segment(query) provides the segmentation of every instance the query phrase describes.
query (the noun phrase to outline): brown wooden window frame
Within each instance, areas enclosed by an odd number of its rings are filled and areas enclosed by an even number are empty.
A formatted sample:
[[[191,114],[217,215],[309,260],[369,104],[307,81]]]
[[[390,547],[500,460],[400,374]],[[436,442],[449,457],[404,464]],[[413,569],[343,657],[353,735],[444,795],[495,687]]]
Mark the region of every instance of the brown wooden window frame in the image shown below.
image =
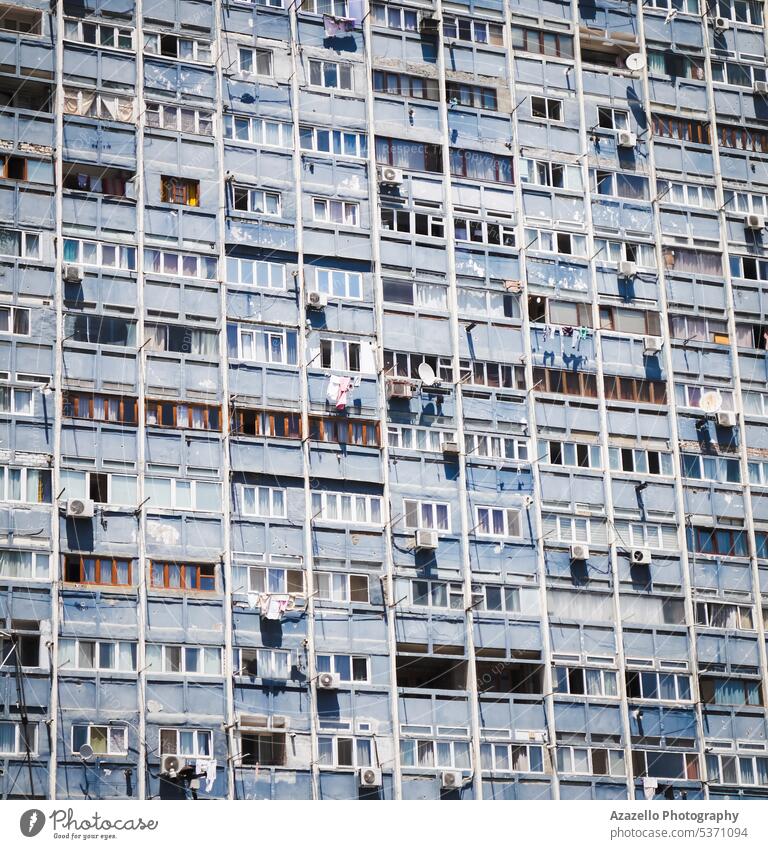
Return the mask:
[[[150,571],[150,588],[155,589],[212,593],[217,591],[216,563],[183,563],[171,561],[161,561],[151,560],[149,567]],[[169,583],[170,570],[175,567],[179,569],[179,586],[174,586]],[[157,567],[162,567],[163,580],[161,584],[154,582]],[[214,583],[212,587],[202,587],[202,580],[210,580]]]
[[[221,432],[221,408],[217,405],[206,405],[193,402],[173,401],[162,399],[147,399],[145,409],[146,425],[154,427],[185,429],[200,431]],[[201,409],[204,413],[204,421],[206,426],[202,428],[192,427],[192,414],[195,409]],[[173,423],[166,425],[162,411],[162,405],[170,405],[173,409]],[[180,422],[179,411],[180,405],[186,408],[187,419],[186,423]],[[211,412],[215,411],[218,419],[216,426],[210,427]],[[150,412],[154,406],[156,422],[148,422]]]
[[[86,393],[72,390],[63,392],[62,403],[62,413],[64,417],[93,420],[98,422],[136,425],[138,423],[137,412],[138,400],[127,396],[114,396],[97,393]],[[109,419],[108,414],[108,403],[115,398],[119,398],[119,419]],[[104,405],[104,418],[94,419],[94,410],[97,403]],[[127,409],[132,411],[132,418],[125,418]],[[87,406],[87,410],[80,409],[84,402]],[[71,412],[66,412],[68,404],[71,404]]]
[[[380,447],[380,423],[376,421],[351,418],[322,416],[309,416],[309,438],[314,441],[354,445],[364,447]],[[361,428],[362,438],[358,439],[355,431]],[[373,430],[373,441],[367,440]],[[346,430],[345,438],[338,438],[343,435]]]
[[[546,392],[584,398],[597,398],[597,386],[596,377],[593,373],[536,367],[533,371],[534,390],[541,392]]]
[[[62,580],[66,583],[73,583],[91,585],[126,587],[133,586],[133,561],[129,558],[99,557],[93,557],[70,555],[63,555],[62,567],[63,571]],[[94,560],[94,580],[87,580],[85,576],[85,560]],[[117,581],[118,569],[118,564],[127,564],[127,570],[128,578],[126,583]],[[75,581],[67,577],[69,565],[79,565],[79,578]],[[103,574],[107,570],[110,575],[110,580],[103,580]]]
[[[667,387],[666,382],[640,379],[619,375],[604,375],[604,389],[606,401],[622,401],[632,403],[645,403],[659,406],[667,404]],[[632,390],[631,394],[625,391],[629,386]],[[609,385],[613,382],[613,388]]]
[[[232,431],[237,434],[256,437],[265,436],[273,438],[302,439],[302,421],[299,413],[279,410],[256,410],[236,408],[233,413],[231,423]],[[253,428],[246,427],[246,417],[253,417]],[[282,433],[278,433],[282,419]]]

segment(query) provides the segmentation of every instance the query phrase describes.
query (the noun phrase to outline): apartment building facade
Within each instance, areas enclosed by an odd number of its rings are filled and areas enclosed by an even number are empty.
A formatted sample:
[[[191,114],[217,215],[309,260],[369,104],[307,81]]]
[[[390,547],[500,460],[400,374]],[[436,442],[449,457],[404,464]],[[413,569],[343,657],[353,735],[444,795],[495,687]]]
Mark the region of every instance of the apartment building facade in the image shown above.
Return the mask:
[[[768,253],[768,90],[763,2],[496,0],[434,2],[118,0],[19,3],[0,6],[0,424],[0,793],[3,798],[535,799],[758,798],[768,796],[764,582],[768,588]]]

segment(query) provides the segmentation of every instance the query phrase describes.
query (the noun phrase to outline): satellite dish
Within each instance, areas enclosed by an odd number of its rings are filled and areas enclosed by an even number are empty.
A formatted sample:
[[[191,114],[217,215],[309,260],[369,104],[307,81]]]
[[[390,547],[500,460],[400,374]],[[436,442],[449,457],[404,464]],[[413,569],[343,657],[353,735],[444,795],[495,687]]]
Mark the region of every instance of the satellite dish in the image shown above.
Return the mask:
[[[627,56],[625,62],[627,68],[633,71],[641,71],[646,65],[646,61],[645,56],[641,53],[634,53]]]
[[[80,747],[78,754],[83,761],[87,761],[91,759],[94,755],[94,751],[90,745],[85,744]]]
[[[422,362],[417,369],[419,377],[425,386],[432,386],[436,381],[436,376],[432,367],[427,362]]]
[[[718,391],[707,391],[702,394],[699,403],[699,408],[706,413],[716,413],[721,409],[723,401],[722,397]]]

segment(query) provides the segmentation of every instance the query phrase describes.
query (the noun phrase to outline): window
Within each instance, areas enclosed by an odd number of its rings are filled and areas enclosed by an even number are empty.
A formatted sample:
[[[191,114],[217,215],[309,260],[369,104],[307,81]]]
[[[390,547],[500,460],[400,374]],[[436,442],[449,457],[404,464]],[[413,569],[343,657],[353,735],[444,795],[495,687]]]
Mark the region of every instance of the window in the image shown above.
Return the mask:
[[[753,785],[764,786],[768,785],[768,757],[753,756],[749,755],[713,754],[706,754],[707,775],[709,782],[718,784],[739,785]],[[712,747],[708,746],[705,751],[709,752]]]
[[[136,322],[114,317],[102,315],[91,315],[67,313],[64,317],[64,329],[66,341],[85,342],[97,345],[111,345],[127,347],[134,347],[136,343]]]
[[[216,564],[196,563],[187,564],[183,563],[152,561],[150,565],[150,584],[151,588],[190,590],[208,592],[216,592]]]
[[[662,9],[670,10],[674,10],[681,13],[699,15],[699,5],[698,0],[651,0],[649,6]]]
[[[169,401],[158,401],[147,399],[146,424],[155,426],[185,429],[220,431],[220,407],[198,404],[180,403]]]
[[[251,733],[241,732],[240,737],[241,756],[240,765],[245,767],[254,766],[278,766],[283,765],[285,758],[285,734],[275,733]]]
[[[51,485],[51,470],[19,467],[0,466],[0,500],[14,502],[39,503],[51,503],[52,498]]]
[[[412,233],[417,235],[444,238],[445,234],[443,216],[407,210],[395,209],[382,207],[380,211],[381,226],[383,230],[388,231],[407,233]]]
[[[28,179],[27,168],[27,161],[24,157],[5,155],[0,155],[0,178],[24,181]]]
[[[160,728],[159,733],[159,747],[160,755],[179,755],[192,758],[209,758],[212,754],[212,732],[208,730],[191,729]]]
[[[346,63],[309,59],[309,85],[331,90],[352,90],[352,66]]]
[[[304,572],[300,569],[289,569],[276,567],[246,566],[247,574],[247,588],[249,592],[255,592],[261,594],[301,594],[305,593],[304,582]]]
[[[388,165],[408,170],[424,171],[432,173],[442,173],[443,169],[442,158],[442,149],[440,145],[416,143],[412,141],[381,137],[376,137],[375,142],[376,160],[377,164]]]
[[[759,706],[763,704],[759,680],[753,680],[740,678],[712,677],[705,676],[700,678],[699,685],[702,702],[706,704],[746,706],[746,705]]]
[[[446,83],[446,97],[452,108],[458,106],[497,111],[498,105],[496,89],[467,84],[449,80]]]
[[[152,249],[145,249],[144,256],[144,265],[145,273],[151,273],[213,280],[217,278],[217,258],[213,257],[177,253]]]
[[[459,379],[460,383],[485,386],[493,388],[503,388],[525,390],[525,372],[523,366],[511,366],[494,363],[479,362],[474,360],[463,359],[459,361]]]
[[[712,61],[712,78],[714,82],[752,89],[756,81],[766,82],[766,69],[762,67],[728,61]]]
[[[602,465],[599,445],[593,445],[570,442],[559,442],[552,441],[544,443],[545,453],[545,460],[555,465],[599,469]]]
[[[279,290],[284,290],[286,286],[285,266],[281,263],[230,256],[227,259],[227,283]]]
[[[690,676],[669,673],[653,672],[636,672],[627,670],[626,675],[627,698],[634,699],[677,701],[691,701]]]
[[[67,469],[62,469],[60,483],[62,490],[61,494],[67,499],[74,498],[90,498],[98,504],[119,504],[132,506],[136,504],[136,476],[109,474],[105,472],[77,472]]]
[[[551,98],[536,96],[531,96],[530,100],[531,110],[531,117],[545,119],[552,121],[561,121],[563,112],[562,109],[562,100]]]
[[[364,683],[370,681],[369,659],[365,656],[354,656],[343,654],[318,654],[316,658],[316,668],[318,673],[329,672],[339,674],[341,682]]]
[[[587,257],[587,236],[541,229],[525,228],[525,237],[526,250],[548,252],[583,257]]]
[[[131,173],[127,171],[72,163],[64,163],[63,188],[70,191],[84,192],[107,195],[115,197],[127,197],[127,187],[132,177]]]
[[[405,527],[415,529],[427,529],[443,531],[450,533],[451,529],[450,516],[450,509],[448,503],[404,499],[404,505]]]
[[[506,157],[480,151],[451,148],[450,153],[450,169],[452,176],[460,177],[487,182],[513,184],[514,180],[514,171],[511,157]]]
[[[273,216],[281,216],[281,197],[279,193],[256,189],[250,189],[246,187],[234,185],[232,189],[232,203],[234,210]]]
[[[558,746],[556,750],[557,772],[562,773],[596,775],[608,775],[622,778],[626,773],[624,759],[624,751],[620,749],[610,749],[564,746]]]
[[[732,190],[724,189],[725,206],[728,210],[728,212],[753,213],[764,215],[768,214],[768,197],[764,195],[750,192],[739,192]],[[707,208],[715,208],[716,204],[713,199],[712,206]],[[714,199],[714,189],[711,189],[712,195]]]
[[[5,229],[0,229],[0,255],[28,259],[40,259],[40,238],[39,234]]]
[[[596,375],[580,372],[538,368],[533,368],[534,390],[553,393],[595,398],[597,397]]]
[[[370,604],[369,587],[369,576],[360,574],[350,574],[338,572],[316,572],[314,576],[318,600],[345,603],[361,603]]]
[[[25,389],[0,385],[0,413],[11,413],[19,415],[34,415],[34,398],[32,390]]]
[[[313,220],[338,225],[360,227],[359,208],[358,202],[334,200],[316,197],[312,199]]]
[[[573,59],[573,40],[571,36],[555,32],[550,32],[512,25],[512,46],[514,51],[526,52],[560,58]]]
[[[82,556],[68,554],[63,557],[63,576],[65,582],[111,586],[132,586],[132,560],[122,558]]]
[[[603,195],[615,196],[632,200],[650,200],[650,195],[648,178],[628,173],[607,171],[595,169],[590,171],[591,181],[591,191]]]
[[[439,82],[437,78],[427,78],[379,70],[373,70],[373,88],[374,92],[435,101],[439,100]]]
[[[729,267],[733,276],[750,280],[768,280],[768,261],[760,260],[754,257],[740,256],[735,256],[731,255],[729,258]]]
[[[764,417],[768,415],[768,394],[761,392],[742,390],[742,398],[745,414],[752,416]]]
[[[323,767],[349,768],[370,766],[372,762],[372,738],[361,738],[320,735],[318,739],[318,766]]]
[[[41,648],[39,622],[34,620],[22,620],[12,619],[7,624],[0,618],[0,668],[7,672],[17,667],[26,668],[37,668],[41,666],[40,660]],[[9,630],[5,631],[4,624],[9,625]]]
[[[404,353],[384,350],[384,368],[386,373],[393,376],[419,379],[418,368],[423,363],[427,363],[433,370],[440,381],[453,382],[454,378],[451,358],[447,356],[443,357]]]
[[[447,286],[415,282],[411,280],[404,280],[385,278],[383,282],[383,295],[386,302],[411,305],[434,311],[442,311],[447,309]]]
[[[242,485],[241,491],[242,509],[243,515],[251,515],[266,518],[283,518],[287,517],[286,506],[286,490],[278,488],[261,486]]]
[[[418,31],[418,13],[416,9],[408,9],[386,3],[373,3],[370,8],[372,13],[374,26],[379,26],[398,30],[416,32]]]
[[[224,137],[228,139],[277,148],[289,148],[292,143],[292,128],[290,124],[269,119],[226,113],[224,117]]]
[[[365,133],[329,129],[300,125],[300,149],[348,157],[363,158],[367,156],[367,137]]]
[[[229,324],[228,329],[228,345],[230,358],[258,362],[288,365],[297,365],[298,360],[297,341],[297,332],[292,330],[264,328],[252,325],[241,325]]]
[[[37,723],[31,723],[27,724],[20,722],[0,721],[0,756],[7,757],[37,755]]]
[[[505,743],[480,743],[481,770],[485,771],[506,773],[511,772],[523,772],[544,773],[543,747],[533,745],[529,746]]]
[[[444,609],[464,610],[465,606],[463,585],[459,583],[447,583],[438,581],[412,580],[410,584],[411,588],[411,605],[422,607],[432,607]]]
[[[761,26],[763,22],[763,14],[762,5],[756,0],[717,0],[712,10],[711,14],[723,17],[736,22],[754,25]]]
[[[458,292],[458,307],[461,314],[481,316],[485,318],[497,318],[501,319],[520,318],[520,301],[518,295],[474,287],[460,286]]]
[[[133,271],[136,269],[136,248],[101,242],[64,238],[63,259],[65,263]]]
[[[768,486],[768,462],[764,461],[748,460],[748,473],[750,485],[764,486]]]
[[[718,141],[721,147],[763,153],[768,152],[768,133],[756,128],[752,128],[739,125],[718,125],[717,129]]]
[[[476,20],[471,18],[457,17],[450,16],[443,19],[443,35],[446,40],[452,39],[496,46],[503,46],[504,42],[503,33],[503,27],[499,24]]]
[[[658,476],[660,475],[671,476],[673,471],[672,455],[667,452],[645,449],[609,447],[609,457],[611,470],[616,471],[632,472]]]
[[[265,680],[280,681],[285,681],[291,678],[291,651],[251,648],[235,648],[234,653],[234,674],[261,678]]]
[[[442,452],[446,441],[455,441],[455,433],[447,431],[438,430],[430,427],[416,427],[404,425],[388,425],[388,447],[403,450],[410,450],[436,452]]]
[[[710,480],[727,483],[741,483],[740,463],[738,459],[718,456],[683,453],[681,456],[682,476],[686,478],[705,480]]]
[[[520,589],[516,587],[510,587],[486,584],[478,585],[472,584],[472,593],[473,609],[480,611],[515,613],[521,613]]]
[[[457,242],[469,242],[508,247],[515,247],[515,225],[482,220],[478,220],[456,217],[454,221],[454,237]]]
[[[613,400],[628,401],[659,405],[667,404],[667,390],[666,383],[662,381],[656,381],[605,375],[604,380],[604,386],[607,400]]]
[[[624,261],[635,262],[640,268],[656,269],[656,264],[655,246],[651,244],[635,243],[629,243],[603,239],[595,239],[595,257],[602,263],[618,263]]]
[[[0,578],[15,580],[50,580],[50,554],[43,552],[6,549],[0,549]]]
[[[302,0],[301,7],[301,11],[311,14],[322,15],[328,15],[341,18],[346,18],[350,17],[347,0]]]
[[[125,27],[119,27],[106,23],[98,23],[94,21],[82,20],[75,18],[64,18],[64,39],[87,44],[95,46],[128,50],[133,50],[133,29]]]
[[[344,445],[348,444],[372,447],[379,447],[379,422],[343,417],[326,417],[310,416],[309,422],[310,432],[310,439],[319,441]]]
[[[702,274],[721,277],[722,273],[722,260],[720,254],[693,249],[662,247],[663,263],[667,270],[695,274]]]
[[[67,417],[136,425],[137,419],[137,404],[136,399],[124,396],[115,396],[96,394],[72,392],[63,392],[63,415]]]
[[[320,339],[320,367],[324,369],[331,369],[335,371],[346,371],[361,372],[361,346],[360,342],[354,342],[341,339]]]
[[[291,413],[283,411],[263,411],[240,409],[234,411],[232,422],[233,433],[251,436],[265,436],[297,439],[302,437],[301,416],[297,413]]]
[[[661,336],[661,332],[659,311],[638,310],[609,306],[600,306],[599,311],[600,328],[603,330],[616,331],[622,334]]]
[[[624,110],[607,107],[598,107],[598,121],[597,126],[602,129],[621,130],[628,130],[630,126],[629,123],[629,113]]]
[[[362,298],[362,275],[357,272],[347,272],[339,270],[316,268],[314,276],[315,282],[315,291],[327,294],[336,297],[358,300]]]
[[[555,522],[556,537],[559,541],[568,542],[590,542],[591,538],[591,524],[590,519],[564,516],[554,516]]]
[[[144,482],[144,494],[151,509],[162,509],[210,511],[220,512],[222,509],[221,483],[179,478],[145,477]]]
[[[607,669],[555,666],[553,670],[554,685],[553,689],[557,693],[604,697],[619,697],[618,689],[617,672]]]
[[[130,123],[135,122],[133,97],[122,97],[86,89],[77,89],[64,87],[64,113],[66,114],[113,122]]]
[[[157,352],[169,352],[195,356],[204,356],[210,358],[218,358],[218,332],[214,331],[195,328],[189,325],[176,325],[147,323],[144,328],[146,350]]]
[[[380,525],[382,521],[382,501],[381,496],[345,494],[329,492],[312,492],[312,514],[315,519],[326,521],[372,524]]]
[[[182,107],[175,104],[147,102],[145,111],[146,121],[148,127],[208,136],[213,135],[213,113],[202,109]]]
[[[676,529],[670,526],[663,526],[655,524],[627,522],[629,523],[615,523],[615,528],[620,541],[628,547],[641,547],[653,549],[677,549],[677,536]]]
[[[90,640],[67,638],[60,638],[58,645],[58,655],[59,665],[66,668],[64,673],[75,670],[114,671],[129,672],[136,671],[137,643],[118,641]]]
[[[195,39],[177,36],[170,33],[160,33],[144,32],[144,52],[147,53],[180,60],[187,62],[193,61],[211,63],[211,48],[210,43]]]
[[[696,602],[695,607],[696,624],[700,626],[730,630],[754,630],[752,607],[740,605],[709,601]]]
[[[511,537],[522,537],[520,513],[518,509],[482,507],[475,507],[475,533],[479,536],[487,536],[504,538]]]
[[[733,395],[732,391],[696,385],[675,384],[675,395],[677,406],[688,407],[698,409],[700,406],[702,396],[709,393],[713,393],[719,396],[721,410],[734,411]]]
[[[78,754],[84,745],[88,745],[96,755],[123,756],[128,755],[127,742],[127,726],[117,725],[96,725],[74,724],[72,727],[71,750],[73,754]]]
[[[691,527],[687,527],[686,532],[688,551],[705,554],[748,557],[747,534],[742,529]]]
[[[161,176],[161,201],[164,202],[195,207],[199,206],[200,188],[199,181],[167,176]]]
[[[717,207],[715,187],[664,180],[657,180],[658,198],[660,202],[683,206],[707,209],[713,209]],[[725,190],[726,206],[729,204],[735,193]]]
[[[524,439],[486,434],[465,433],[465,450],[467,455],[473,455],[478,457],[524,461],[528,461],[528,442]]]
[[[658,77],[663,76],[674,78],[683,78],[699,80],[705,80],[705,71],[703,58],[695,57],[669,51],[661,51],[649,50],[647,54],[648,58],[649,75]],[[714,75],[714,66],[722,63],[713,63],[713,79],[717,79]]]
[[[547,319],[550,324],[575,328],[592,328],[591,304],[572,301],[560,301],[541,298],[537,296],[531,296],[528,300],[528,307],[529,317],[532,322],[544,323]]]
[[[402,767],[471,769],[470,743],[466,741],[458,741],[422,739],[400,738],[400,762]]]
[[[218,676],[222,675],[222,653],[221,648],[213,646],[205,646],[161,644],[148,644],[146,646],[146,669],[153,674],[209,675]]]
[[[632,749],[632,756],[633,773],[636,778],[649,777],[671,779],[699,780],[698,754],[670,751],[649,751],[637,749]]]
[[[671,337],[678,339],[724,345],[730,345],[730,340],[728,326],[726,320],[719,320],[680,315],[672,315],[669,319]],[[736,324],[736,343],[738,347],[753,348],[755,339],[752,326],[747,324]]]
[[[32,9],[3,5],[0,9],[0,29],[7,31],[30,34],[31,35],[40,35],[42,30],[42,13]]]
[[[520,178],[521,182],[535,185],[579,191],[583,191],[582,169],[576,165],[558,163],[545,160],[528,159],[522,158],[520,162]]]

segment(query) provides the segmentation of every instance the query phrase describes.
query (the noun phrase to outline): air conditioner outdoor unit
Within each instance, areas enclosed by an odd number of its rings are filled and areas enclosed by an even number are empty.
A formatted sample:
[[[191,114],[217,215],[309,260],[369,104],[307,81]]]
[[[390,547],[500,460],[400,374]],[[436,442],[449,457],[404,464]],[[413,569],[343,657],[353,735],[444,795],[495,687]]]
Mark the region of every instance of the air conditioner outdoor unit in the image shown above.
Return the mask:
[[[456,455],[460,453],[459,450],[459,445],[457,441],[453,440],[447,440],[443,442],[442,449],[443,453]]]
[[[589,548],[583,544],[573,544],[570,548],[570,555],[572,560],[577,561],[584,561],[588,560],[590,555]]]
[[[307,292],[306,297],[306,307],[312,309],[322,310],[328,305],[328,296],[326,293],[316,292],[312,292]]]
[[[745,228],[752,230],[761,230],[765,229],[765,218],[759,214],[751,213],[745,217]]]
[[[636,148],[637,140],[636,134],[626,130],[620,130],[617,135],[617,146],[623,148]]]
[[[417,393],[417,384],[408,380],[390,380],[387,384],[387,397],[391,399],[410,399]]]
[[[94,504],[93,500],[76,498],[74,499],[69,499],[66,504],[66,516],[72,518],[92,518],[94,515]]]
[[[381,770],[373,767],[364,767],[359,770],[359,785],[361,788],[370,787],[380,787],[382,784],[382,774]]]
[[[712,19],[714,29],[721,32],[726,31],[730,29],[730,23],[729,19],[722,17],[716,17]]]
[[[768,81],[761,80],[757,80],[754,84],[754,89],[755,93],[762,94],[768,94]]]
[[[637,272],[637,264],[632,261],[619,261],[619,272],[621,276],[628,277],[634,277]]]
[[[317,685],[318,689],[329,690],[335,690],[339,689],[341,682],[340,676],[338,673],[322,672],[317,676]]]
[[[378,170],[378,178],[380,183],[387,185],[401,185],[404,181],[404,177],[403,170],[389,166],[381,166]]]
[[[438,536],[437,531],[431,530],[425,530],[417,530],[415,534],[415,548],[421,550],[436,550],[438,547]]]
[[[631,549],[630,556],[631,563],[641,565],[646,565],[651,563],[651,553],[649,549],[639,548]]]
[[[721,411],[717,413],[716,418],[717,425],[723,427],[735,427],[737,423],[737,417],[735,412],[731,411]]]
[[[161,762],[160,772],[171,777],[175,777],[179,772],[185,768],[186,764],[185,759],[176,755],[163,755]]]
[[[660,337],[652,336],[644,336],[644,352],[649,353],[659,353],[662,349],[663,341]]]
[[[462,773],[459,771],[450,770],[452,771],[443,771],[441,774],[441,783],[442,789],[455,789],[460,788],[463,782],[462,777]]]
[[[79,266],[66,264],[63,269],[63,277],[65,281],[70,283],[81,282],[83,278],[83,274],[82,270]]]

